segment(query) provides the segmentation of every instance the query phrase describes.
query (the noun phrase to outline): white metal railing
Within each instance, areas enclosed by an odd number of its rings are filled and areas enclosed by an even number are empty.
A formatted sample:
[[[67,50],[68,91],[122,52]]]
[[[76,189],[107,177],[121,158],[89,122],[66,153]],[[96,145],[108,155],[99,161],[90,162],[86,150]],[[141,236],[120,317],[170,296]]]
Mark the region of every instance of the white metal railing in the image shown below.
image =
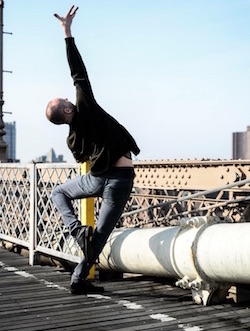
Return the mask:
[[[29,246],[30,236],[30,225],[32,216],[31,213],[32,198],[30,189],[33,184],[32,171],[33,165],[24,166],[20,165],[9,164],[0,166],[0,185],[1,189],[0,202],[1,209],[0,210],[0,238],[12,241],[11,242],[25,246]]]
[[[30,164],[26,165],[6,163],[0,165],[0,201],[1,205],[0,214],[0,239],[4,240],[29,248],[30,264],[33,264],[35,252],[41,252],[56,257],[75,262],[79,261],[81,253],[80,248],[72,241],[64,227],[59,214],[54,206],[50,197],[52,191],[54,187],[70,178],[73,178],[80,173],[80,169],[78,165],[66,163],[44,164]],[[79,202],[75,200],[74,207],[76,214],[79,214]]]
[[[30,264],[33,264],[36,252],[77,263],[80,259],[82,253],[79,247],[64,227],[60,216],[51,199],[51,193],[55,186],[80,174],[80,166],[74,163],[19,164],[8,163],[0,165],[0,239],[29,249]],[[241,220],[250,221],[249,189],[247,189],[250,179],[234,182],[230,184],[207,190],[186,190],[182,188],[170,187],[160,187],[156,188],[152,185],[140,183],[140,172],[144,169],[144,177],[149,178],[152,172],[150,168],[146,171],[143,164],[134,166],[139,179],[135,181],[135,186],[120,221],[118,222],[117,227],[168,226],[171,220],[179,219],[183,217],[216,215],[229,218],[233,222]],[[96,198],[94,212],[96,217],[98,216],[101,200]],[[73,206],[80,220],[80,201],[75,201]],[[157,176],[157,171],[153,174]]]

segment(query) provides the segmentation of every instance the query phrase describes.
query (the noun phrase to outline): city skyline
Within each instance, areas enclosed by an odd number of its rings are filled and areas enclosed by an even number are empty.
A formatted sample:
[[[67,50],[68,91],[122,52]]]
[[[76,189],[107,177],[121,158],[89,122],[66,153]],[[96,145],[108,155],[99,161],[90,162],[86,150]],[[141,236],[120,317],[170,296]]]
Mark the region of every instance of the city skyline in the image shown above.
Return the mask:
[[[232,134],[231,144],[232,152],[230,159],[236,160],[237,159],[242,159],[242,160],[250,158],[250,125],[246,126],[246,131],[234,132]],[[16,122],[5,122],[5,128],[6,134],[4,139],[7,144],[8,160],[12,162],[21,162],[16,157]],[[57,155],[55,150],[52,146],[45,154],[33,157],[28,163],[39,162],[45,163],[58,162],[68,162],[64,160],[64,155]],[[134,160],[138,160],[137,158],[133,158]]]

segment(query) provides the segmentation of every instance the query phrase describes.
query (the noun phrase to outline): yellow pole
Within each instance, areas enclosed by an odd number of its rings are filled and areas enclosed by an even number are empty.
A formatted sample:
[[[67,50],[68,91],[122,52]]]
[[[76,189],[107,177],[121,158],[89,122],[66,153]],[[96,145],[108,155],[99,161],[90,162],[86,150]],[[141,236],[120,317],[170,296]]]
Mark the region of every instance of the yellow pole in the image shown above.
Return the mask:
[[[94,230],[94,198],[88,198],[84,199],[81,199],[80,208],[80,218],[82,225],[91,226],[92,226]],[[89,162],[84,162],[86,163],[81,164],[80,169],[80,174],[82,175],[86,174],[89,170]],[[90,279],[94,279],[95,277],[95,266],[93,266],[90,271],[88,278]]]

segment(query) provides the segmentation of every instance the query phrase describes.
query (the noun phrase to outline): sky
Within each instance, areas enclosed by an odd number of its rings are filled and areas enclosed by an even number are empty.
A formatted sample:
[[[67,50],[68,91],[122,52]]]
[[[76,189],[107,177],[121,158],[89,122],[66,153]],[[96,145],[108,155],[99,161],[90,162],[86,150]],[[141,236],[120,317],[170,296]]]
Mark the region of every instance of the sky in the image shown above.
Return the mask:
[[[72,24],[72,33],[87,68],[96,100],[103,108],[125,126],[135,139],[141,150],[138,160],[220,159],[230,159],[232,155],[232,133],[245,131],[250,122],[250,0],[80,0],[74,2],[66,0],[4,0],[4,31],[13,33],[3,35],[3,69],[12,73],[3,72],[4,110],[4,122],[16,122],[17,136],[17,157],[23,163],[29,162],[37,157],[47,154],[52,147],[58,155],[63,153],[65,161],[74,162],[66,143],[68,125],[55,126],[45,118],[45,109],[49,100],[56,97],[64,97],[75,103],[75,90],[70,74],[66,58],[64,37],[60,24],[52,14],[64,15],[72,5],[80,6]]]

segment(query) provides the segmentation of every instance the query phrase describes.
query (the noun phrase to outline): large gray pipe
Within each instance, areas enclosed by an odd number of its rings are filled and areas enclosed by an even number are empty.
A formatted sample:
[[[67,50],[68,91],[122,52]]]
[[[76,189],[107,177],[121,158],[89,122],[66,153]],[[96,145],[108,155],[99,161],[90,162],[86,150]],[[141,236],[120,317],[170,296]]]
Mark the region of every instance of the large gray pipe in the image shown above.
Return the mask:
[[[199,289],[202,282],[210,283],[214,282],[239,283],[250,283],[250,246],[249,242],[250,227],[250,223],[226,223],[215,217],[196,217],[188,219],[183,219],[179,222],[179,226],[153,228],[135,229],[120,229],[113,231],[100,256],[100,267],[107,270],[111,270],[155,276],[167,277],[179,279],[178,285],[185,288],[194,288]]]

